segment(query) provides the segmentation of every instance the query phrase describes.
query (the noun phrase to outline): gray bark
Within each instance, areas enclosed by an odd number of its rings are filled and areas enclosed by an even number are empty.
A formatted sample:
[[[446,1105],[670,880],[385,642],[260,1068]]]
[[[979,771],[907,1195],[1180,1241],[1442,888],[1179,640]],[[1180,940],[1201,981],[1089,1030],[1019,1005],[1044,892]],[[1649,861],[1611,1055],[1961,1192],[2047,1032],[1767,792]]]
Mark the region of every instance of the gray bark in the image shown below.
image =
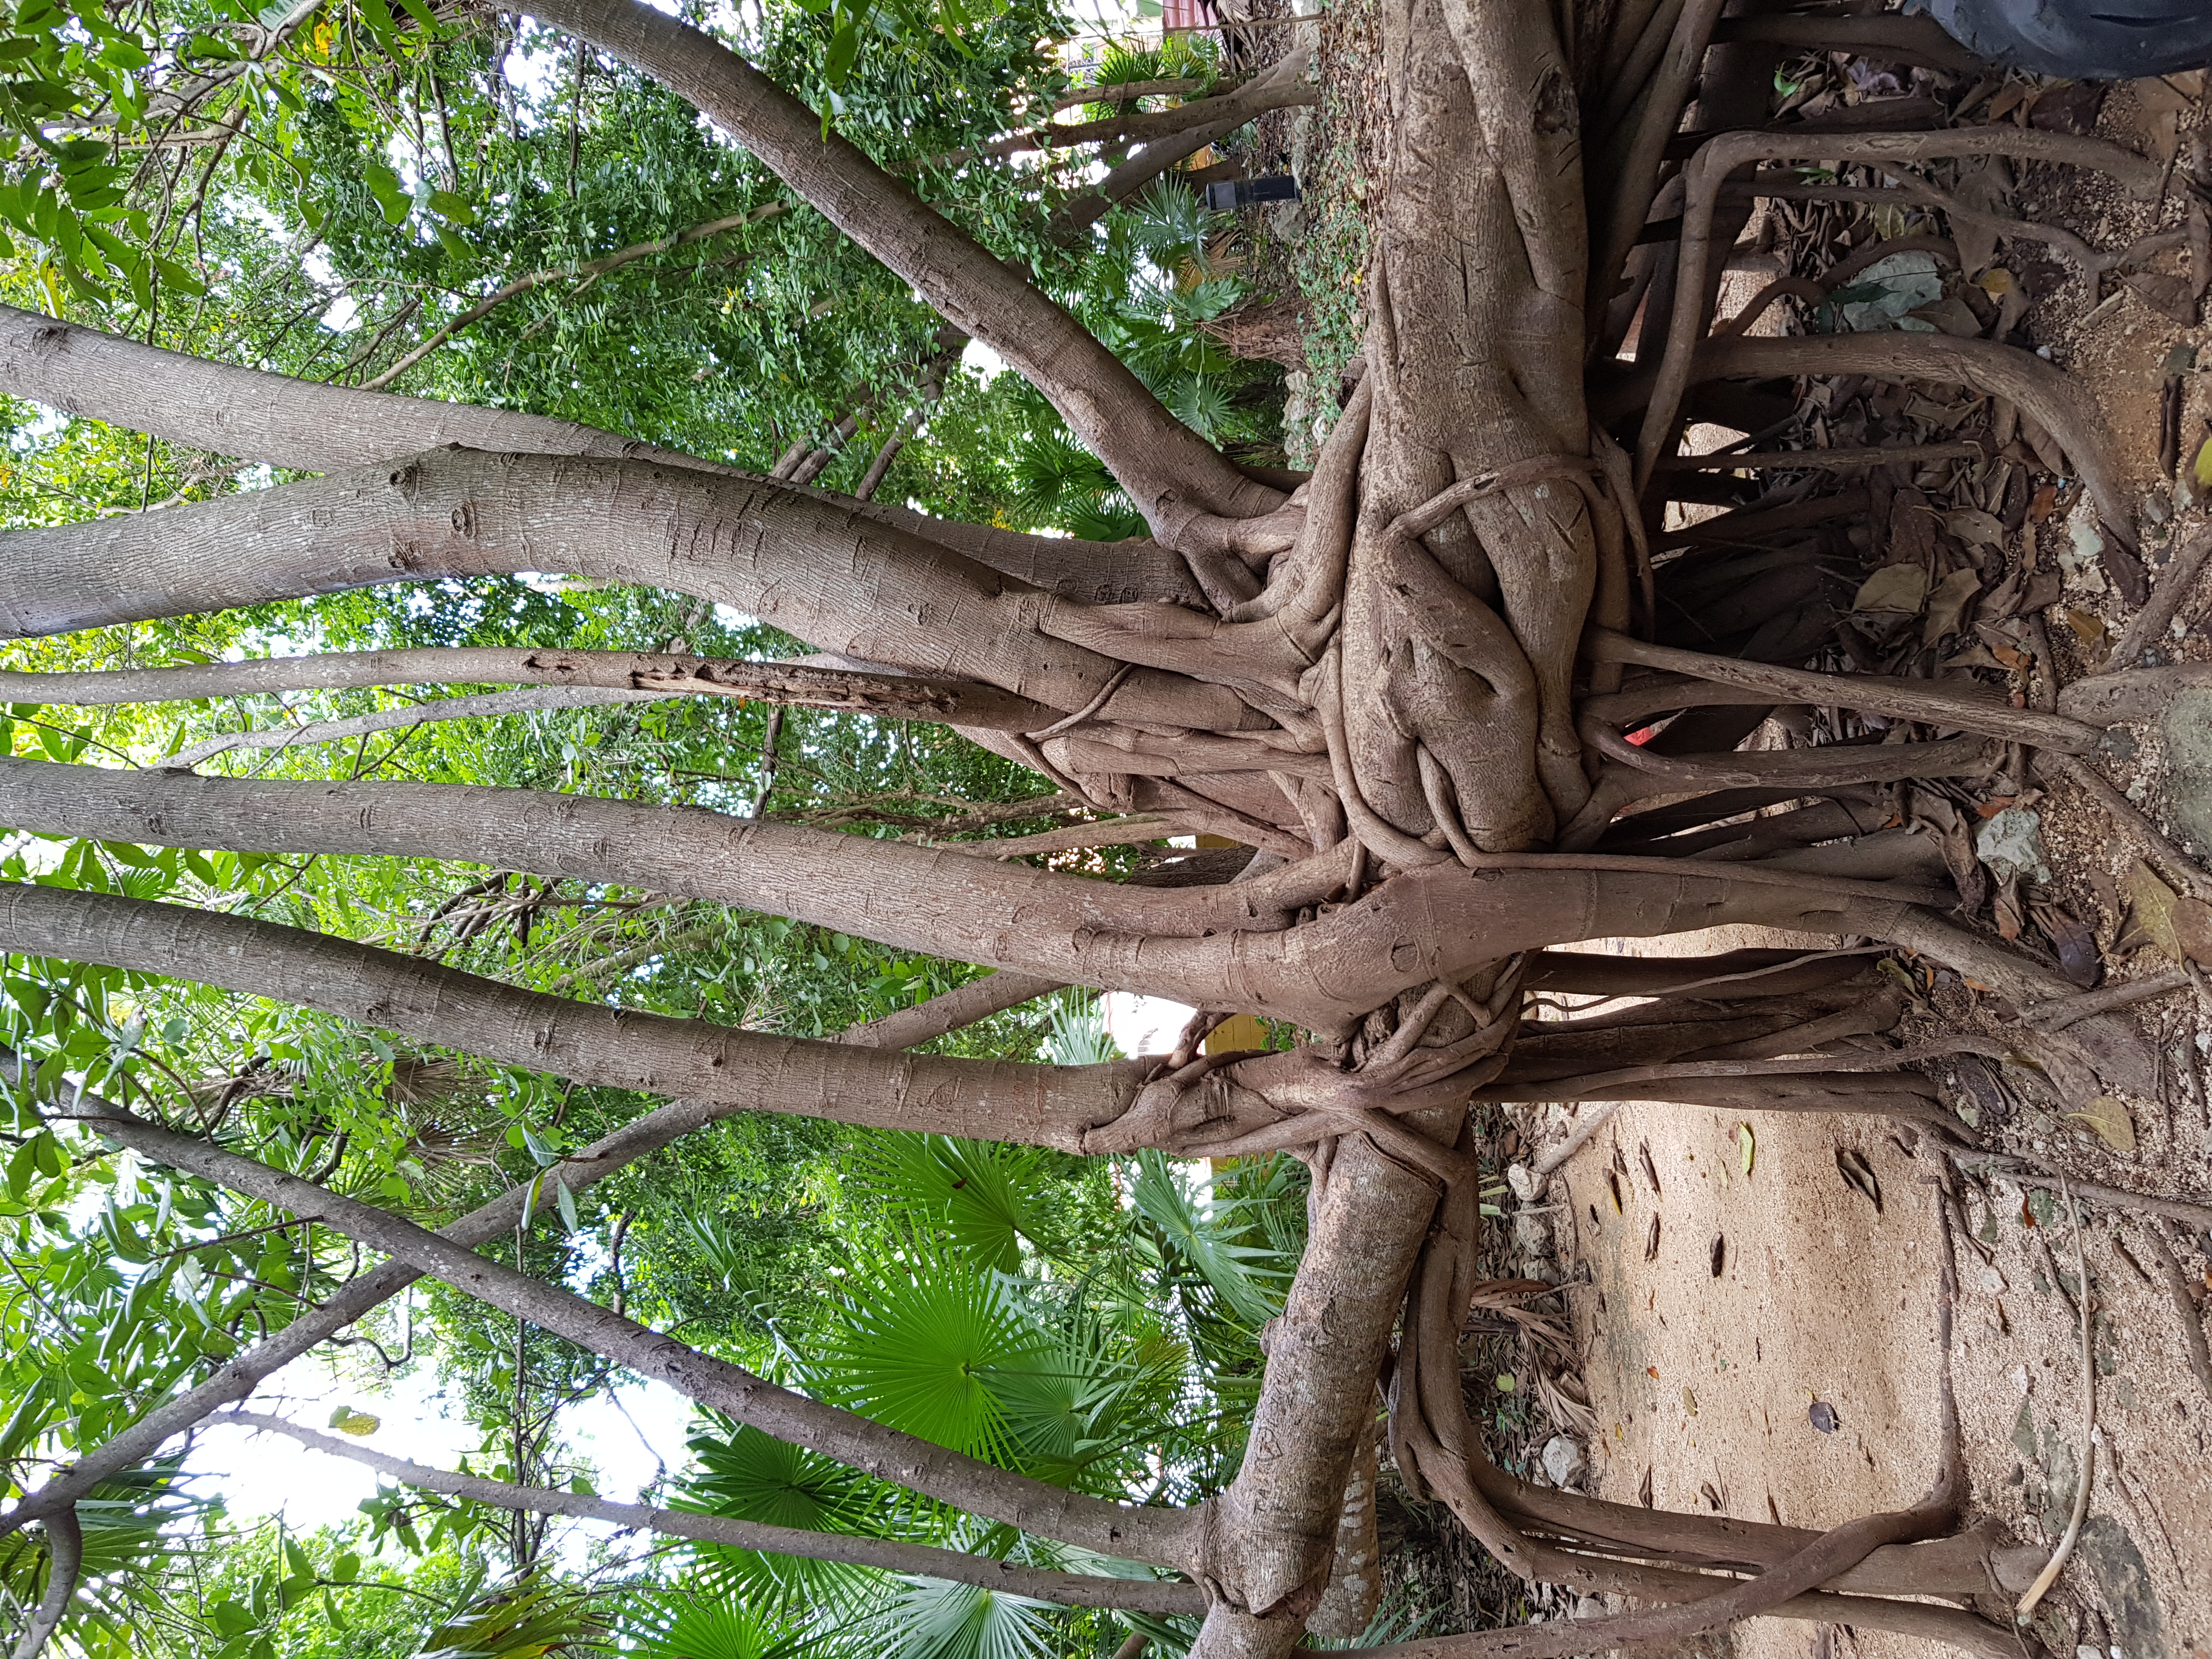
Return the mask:
[[[1170,1616],[1203,1611],[1204,1592],[1193,1583],[1065,1573],[895,1540],[827,1533],[749,1522],[689,1510],[670,1510],[440,1470],[263,1414],[233,1410],[213,1420],[289,1437],[305,1447],[364,1465],[408,1486],[499,1507],[607,1521],[628,1528],[756,1551],[873,1568],[886,1572],[971,1584],[1007,1594],[1072,1606],[1094,1607]]]
[[[538,15],[660,81],[733,137],[841,229],[915,288],[947,320],[989,345],[1051,400],[1076,435],[1105,463],[1166,544],[1176,545],[1215,516],[1238,518],[1267,511],[1281,501],[1280,494],[1243,477],[1218,453],[1166,411],[1140,380],[1071,316],[834,131],[824,138],[820,118],[712,37],[635,0],[551,0]]]
[[[108,672],[45,672],[0,670],[0,700],[27,703],[93,706],[266,694],[307,690],[516,682],[550,687],[604,690],[623,697],[708,695],[902,719],[953,722],[988,729],[1030,731],[1054,717],[1042,704],[975,683],[842,672],[796,665],[647,653],[511,647],[431,647],[275,658]]]
[[[323,471],[373,464],[449,445],[501,453],[643,459],[727,477],[750,478],[740,470],[660,449],[581,424],[519,413],[304,381],[179,353],[0,305],[0,391],[65,412],[88,416],[195,448],[288,469]],[[1148,600],[1202,606],[1205,599],[1180,556],[1154,543],[1086,543],[936,520],[900,506],[853,501],[817,490],[800,493],[950,547],[1018,578],[1090,604]]]
[[[0,947],[40,956],[112,964],[317,1008],[427,1042],[598,1085],[708,1100],[731,1110],[771,1110],[876,1127],[1084,1151],[1086,1131],[1121,1117],[1136,1098],[1149,1066],[1140,1061],[1070,1068],[907,1054],[894,1048],[793,1038],[581,1002],[507,986],[418,958],[247,918],[75,890],[0,884]]]
[[[1181,1570],[1188,1566],[1200,1520],[1196,1511],[1137,1509],[1066,1491],[952,1452],[776,1386],[738,1366],[696,1351],[556,1285],[538,1281],[405,1221],[200,1140],[147,1123],[88,1093],[71,1115],[155,1162],[210,1180],[376,1249],[512,1316],[572,1340],[743,1424],[974,1514],[1109,1556]]]

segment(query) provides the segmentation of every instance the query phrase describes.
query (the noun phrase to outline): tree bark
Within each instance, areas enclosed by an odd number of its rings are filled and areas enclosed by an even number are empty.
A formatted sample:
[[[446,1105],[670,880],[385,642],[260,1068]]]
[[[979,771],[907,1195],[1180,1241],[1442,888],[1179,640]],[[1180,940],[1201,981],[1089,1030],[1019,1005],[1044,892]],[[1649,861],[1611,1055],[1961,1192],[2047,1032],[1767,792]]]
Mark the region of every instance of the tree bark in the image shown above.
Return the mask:
[[[732,478],[751,478],[741,470],[672,452],[573,422],[312,382],[189,356],[0,305],[0,391],[69,413],[84,415],[214,453],[289,469],[323,471],[366,465],[451,445],[491,453],[644,460]],[[896,505],[859,502],[811,490],[808,495],[946,546],[1032,584],[1094,604],[1144,599],[1202,606],[1206,602],[1182,557],[1153,543],[1099,544],[939,520]]]
[[[710,36],[635,0],[551,0],[542,21],[584,39],[668,86],[734,137],[836,225],[915,289],[949,321],[991,347],[1052,401],[1073,431],[1104,463],[1170,546],[1205,534],[1209,519],[1248,517],[1276,506],[1281,495],[1248,479],[1162,406],[1135,375],[1065,311],[834,131],[825,138],[818,116]]]
[[[949,1450],[776,1386],[733,1364],[699,1352],[558,1285],[540,1282],[401,1219],[295,1176],[141,1120],[88,1092],[70,1115],[158,1164],[196,1175],[377,1249],[478,1300],[568,1340],[743,1423],[890,1482],[1022,1530],[1112,1557],[1185,1571],[1194,1553],[1200,1512],[1133,1508],[1052,1486]]]
[[[48,1582],[13,1652],[13,1659],[38,1659],[64,1618],[78,1586],[82,1566],[83,1553],[81,1525],[74,1506],[57,1510],[46,1518],[44,1528],[49,1550]]]
[[[430,1042],[592,1085],[711,1101],[727,1110],[773,1110],[854,1124],[1085,1152],[1088,1131],[1122,1117],[1137,1099],[1151,1065],[1141,1060],[1069,1067],[905,1054],[895,1048],[799,1039],[616,1008],[520,989],[416,958],[259,921],[87,891],[0,883],[0,944],[6,949],[169,976],[312,1007]]]
[[[665,1509],[443,1471],[264,1414],[232,1410],[213,1421],[286,1437],[311,1449],[362,1464],[407,1486],[494,1506],[610,1522],[623,1528],[752,1551],[867,1567],[894,1574],[949,1581],[1067,1606],[1092,1607],[1165,1616],[1187,1615],[1204,1610],[1204,1592],[1194,1583],[1065,1573],[891,1539],[828,1533],[749,1522],[699,1511]]]
[[[988,729],[1028,731],[1051,720],[1054,710],[981,684],[835,671],[792,664],[635,653],[508,647],[428,647],[270,658],[144,669],[74,672],[0,671],[0,699],[25,703],[96,706],[277,693],[290,690],[516,682],[559,688],[592,688],[628,696],[708,695],[898,719],[952,722]]]

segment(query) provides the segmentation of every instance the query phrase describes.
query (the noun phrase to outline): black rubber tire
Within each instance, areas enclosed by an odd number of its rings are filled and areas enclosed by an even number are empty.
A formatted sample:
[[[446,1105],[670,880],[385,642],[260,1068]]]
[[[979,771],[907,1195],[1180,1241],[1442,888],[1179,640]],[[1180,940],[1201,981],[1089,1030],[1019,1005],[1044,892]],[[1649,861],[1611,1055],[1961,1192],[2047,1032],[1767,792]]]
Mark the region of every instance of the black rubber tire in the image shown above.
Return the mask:
[[[2212,0],[1927,0],[1923,9],[1963,45],[1993,63],[2074,80],[2132,79],[2212,66]]]

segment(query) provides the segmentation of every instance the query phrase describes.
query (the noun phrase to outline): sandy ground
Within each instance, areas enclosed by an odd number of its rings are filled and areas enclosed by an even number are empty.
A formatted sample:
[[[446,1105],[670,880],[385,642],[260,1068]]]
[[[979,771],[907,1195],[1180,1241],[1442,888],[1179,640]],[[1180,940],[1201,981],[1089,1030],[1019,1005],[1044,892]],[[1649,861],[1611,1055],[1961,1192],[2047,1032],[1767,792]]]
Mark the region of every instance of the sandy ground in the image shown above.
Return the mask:
[[[1583,1487],[1614,1501],[1687,1510],[1817,1528],[1916,1500],[1936,1471],[1942,1160],[1931,1143],[1884,1119],[1729,1113],[1654,1103],[1624,1107],[1545,1193],[1560,1267],[1592,1286],[1572,1297],[1599,1428]],[[2086,1209],[2081,1240],[2097,1311],[2098,1425],[2102,1443],[2081,1544],[2033,1628],[2055,1654],[2094,1648],[2097,1659],[2179,1659],[2212,1652],[2212,1401],[2190,1372],[2178,1310],[2140,1217]],[[2085,1432],[2072,1236],[2054,1188],[1962,1183],[1969,1241],[1959,1241],[1953,1369],[1972,1489],[1969,1519],[1995,1518],[2012,1543],[2050,1547],[2066,1528]],[[1883,1634],[1760,1620],[1724,1643],[1742,1656],[1857,1654],[1917,1659],[1931,1644]],[[1668,954],[1831,942],[1731,928],[1668,942]],[[2069,1148],[2105,1183],[2171,1191],[2157,1171],[2125,1170],[2116,1154]],[[1879,1188],[1881,1207],[1839,1172],[1839,1149],[1862,1154]],[[2189,1248],[2177,1228],[2160,1236],[2201,1277],[2203,1235]],[[2190,1139],[2203,1170],[2202,1122]]]

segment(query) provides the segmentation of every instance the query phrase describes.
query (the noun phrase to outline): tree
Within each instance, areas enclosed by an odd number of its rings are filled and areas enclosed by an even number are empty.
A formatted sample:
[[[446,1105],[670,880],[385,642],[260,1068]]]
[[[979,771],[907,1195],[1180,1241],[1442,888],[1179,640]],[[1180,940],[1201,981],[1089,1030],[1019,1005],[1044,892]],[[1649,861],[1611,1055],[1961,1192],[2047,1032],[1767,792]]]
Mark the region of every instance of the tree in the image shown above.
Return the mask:
[[[862,403],[792,441],[777,477],[559,416],[286,378],[17,312],[7,313],[9,391],[180,446],[315,477],[8,534],[0,617],[21,639],[263,606],[376,584],[478,584],[531,571],[672,592],[759,619],[816,653],[797,665],[520,644],[9,675],[10,696],[48,708],[307,687],[519,685],[712,696],[945,722],[1079,808],[1024,853],[1202,833],[1252,849],[1233,881],[1174,890],[723,811],[447,782],[203,776],[181,764],[125,770],[66,753],[0,759],[0,818],[37,836],[281,858],[435,860],[753,912],[1022,980],[1170,995],[1203,1012],[1165,1061],[1061,1065],[925,1054],[632,1012],[307,927],[173,904],[33,872],[0,896],[0,944],[15,953],[240,992],[517,1069],[672,1100],[439,1233],[191,1122],[122,1056],[56,1047],[29,1072],[26,1146],[80,1122],[140,1155],[390,1258],[25,1494],[0,1524],[69,1536],[74,1504],[270,1369],[422,1274],[720,1414],[963,1522],[921,1573],[1146,1615],[1202,1612],[1202,1659],[1290,1651],[1362,1547],[1346,1498],[1386,1387],[1389,1455],[1516,1572],[1648,1604],[1613,1620],[1410,1644],[1420,1654],[1550,1656],[1706,1632],[1762,1613],[1933,1634],[1993,1655],[2010,1638],[1971,1612],[1897,1598],[1980,1588],[1982,1539],[1948,1538],[1964,1497],[1952,1456],[1920,1504],[1820,1534],[1632,1509],[1530,1486],[1487,1463],[1461,1402],[1455,1339],[1474,1292],[1480,1168],[1468,1102],[1638,1097],[1905,1116],[1956,1133],[1920,1060],[2023,1052],[2069,1090],[2149,1091],[2150,1060],[2130,1028],[2048,967],[1959,918],[1939,843],[1864,812],[1881,789],[2087,754],[2134,679],[2057,690],[2045,661],[2030,707],[1988,685],[1802,668],[1827,627],[1714,599],[1728,560],[1654,551],[1688,398],[1702,385],[1819,373],[1956,381],[2008,401],[2075,463],[2124,562],[2132,532],[2094,411],[2054,369],[2009,345],[1929,336],[1707,337],[1741,167],[1836,156],[1880,169],[1996,153],[2157,186],[2157,167],[2100,141],[2006,126],[1908,134],[1732,131],[1731,98],[1765,112],[1771,57],[1713,41],[1720,5],[1391,3],[1393,118],[1376,200],[1364,368],[1308,479],[1236,464],[1054,295],[1056,238],[1090,234],[1080,196],[992,243],[968,227],[983,193],[923,193],[887,166],[881,134],[830,118],[704,27],[630,0],[547,0],[540,20],[686,103],[957,333],[990,347],[1042,398],[1152,531],[1149,541],[1085,542],[951,520],[788,482]],[[1310,1173],[1309,1236],[1277,1314],[1234,1477],[1188,1507],[925,1413],[904,1426],[880,1392],[785,1385],[479,1247],[705,1120],[764,1109],[1075,1155],[1296,1156]],[[1897,1024],[1898,997],[1848,953],[1621,963],[1563,947],[1727,921],[1851,935],[1948,964],[2028,1017],[2001,1042],[1968,1032],[1874,1053],[1833,1043]],[[1876,715],[1905,741],[1737,750],[1778,705]],[[1546,990],[1656,997],[1666,1019],[1524,1024],[1526,1000]],[[1663,166],[1694,93],[1698,147],[1680,169],[1679,242],[1645,240]],[[1239,1012],[1297,1027],[1288,1052],[1201,1053],[1206,1028]],[[972,1303],[1014,1355],[1073,1339],[1049,1312]],[[743,1532],[737,1547],[891,1565],[896,1549]],[[1650,352],[1620,373],[1623,282],[1642,285]],[[782,198],[702,219],[700,228],[815,220]],[[1299,71],[1295,61],[1222,96],[1241,120]],[[572,1512],[599,1500],[545,1488],[475,1495]],[[1012,121],[994,103],[958,148],[981,156]],[[1065,1569],[1101,1556],[1151,1570],[1126,1578]],[[89,1065],[135,1102],[60,1080]],[[1373,1610],[1371,1579],[1334,1627],[1358,1630]],[[428,190],[448,253],[466,223]],[[387,216],[413,210],[365,163]]]

